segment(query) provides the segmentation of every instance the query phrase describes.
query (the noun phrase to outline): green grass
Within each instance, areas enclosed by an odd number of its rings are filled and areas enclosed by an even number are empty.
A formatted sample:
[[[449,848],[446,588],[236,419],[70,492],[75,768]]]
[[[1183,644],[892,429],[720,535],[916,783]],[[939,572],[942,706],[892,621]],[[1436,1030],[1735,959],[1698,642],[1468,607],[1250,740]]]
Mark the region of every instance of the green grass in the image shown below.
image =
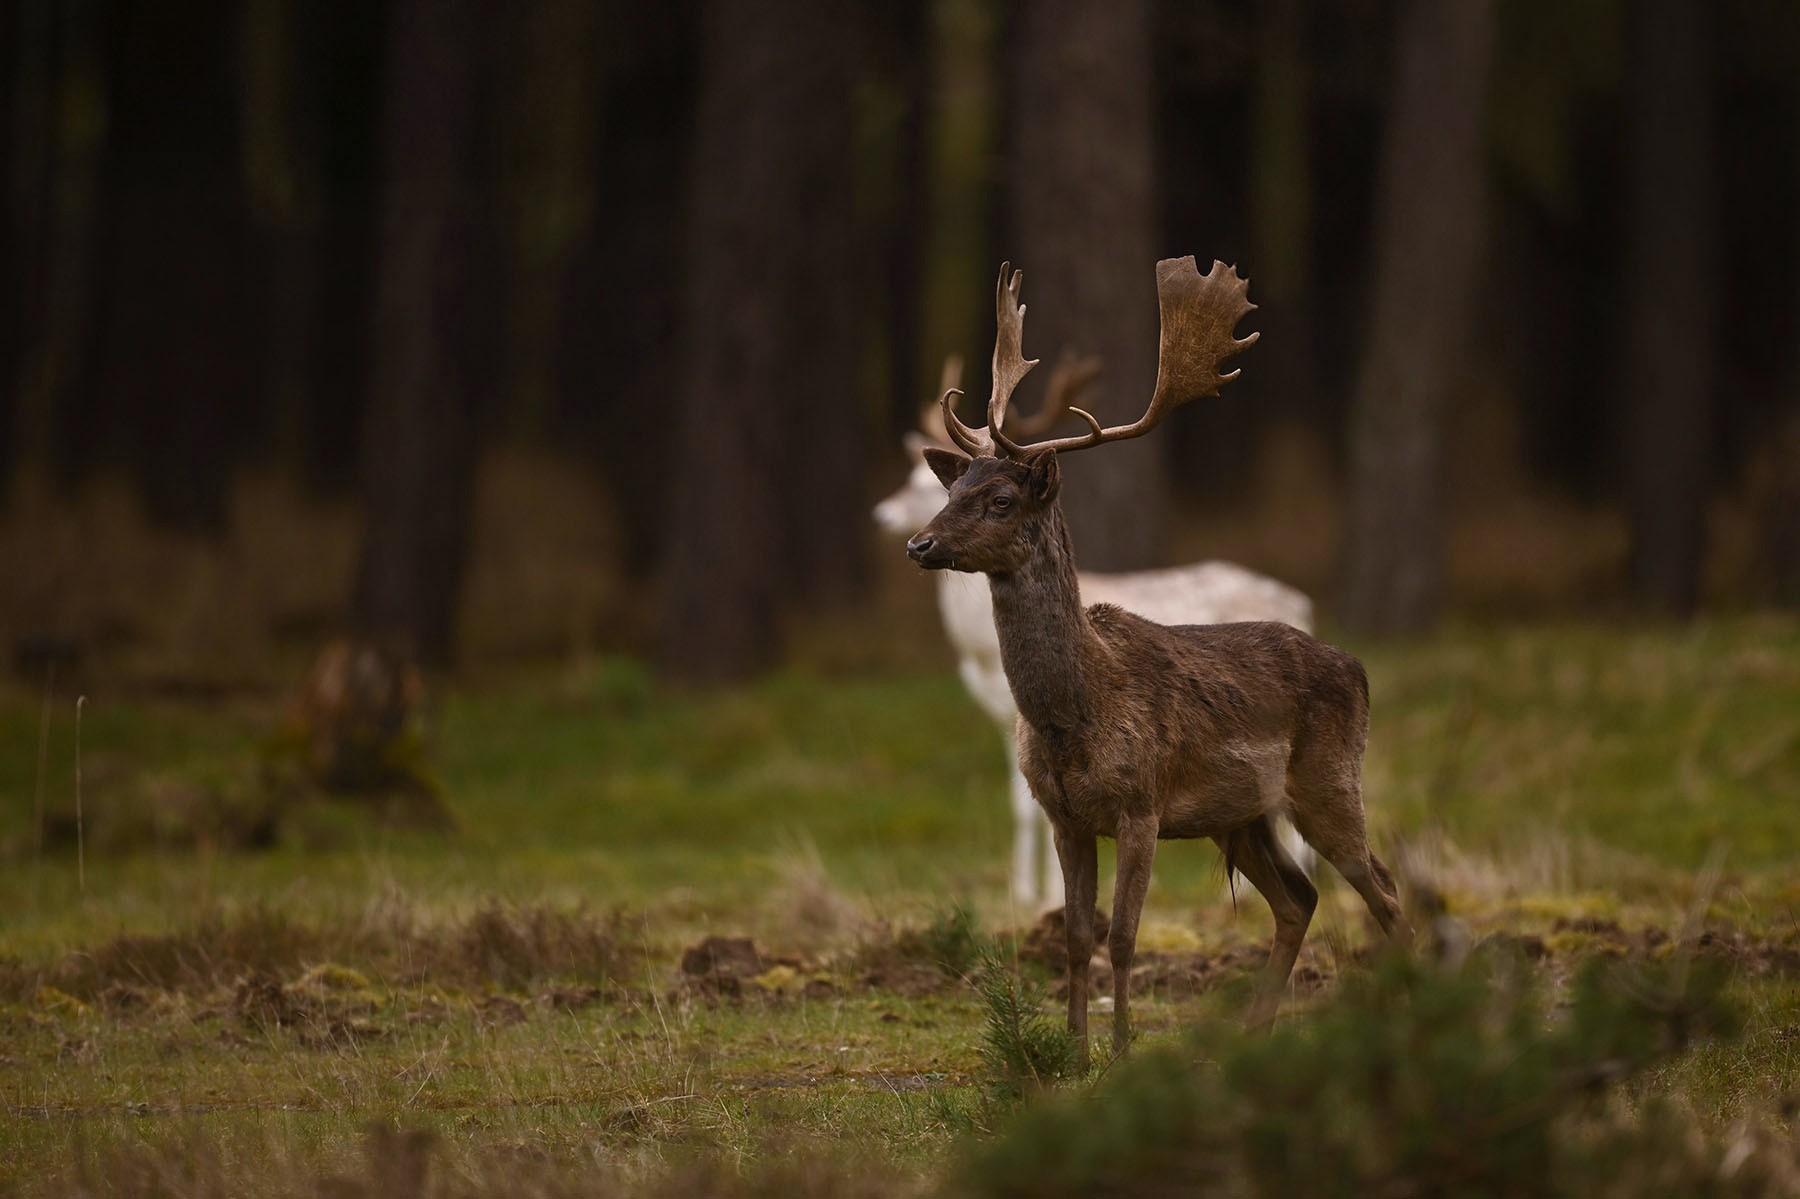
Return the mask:
[[[791,672],[720,694],[668,689],[616,660],[577,676],[545,668],[448,688],[431,715],[431,754],[461,828],[453,837],[388,828],[323,803],[292,817],[270,850],[89,851],[80,886],[73,846],[34,847],[40,693],[0,689],[0,982],[15,980],[0,1002],[0,1191],[65,1191],[82,1172],[114,1182],[185,1161],[214,1178],[270,1177],[309,1195],[322,1175],[360,1171],[369,1126],[431,1129],[456,1194],[512,1167],[653,1189],[696,1168],[771,1179],[823,1152],[855,1157],[886,1186],[924,1185],[971,1130],[986,1127],[981,1006],[973,988],[949,982],[919,995],[861,981],[867,954],[964,906],[983,931],[1023,925],[1004,899],[1010,821],[998,737],[950,676],[838,679]],[[1746,617],[1677,630],[1567,627],[1457,631],[1420,646],[1366,646],[1374,712],[1365,788],[1376,844],[1476,931],[1540,936],[1558,953],[1614,946],[1606,927],[1676,929],[1698,909],[1717,926],[1781,944],[1800,942],[1800,621]],[[283,713],[268,697],[201,708],[93,688],[81,728],[84,809],[96,816],[198,790],[224,795],[257,787],[259,747]],[[1657,1070],[1644,1087],[1686,1095],[1706,1120],[1732,1120],[1795,1086],[1800,987],[1781,972],[1736,983],[1750,1026],[1745,1041],[1697,1049]],[[155,953],[193,956],[274,913],[273,978],[292,987],[306,967],[331,962],[360,973],[365,991],[322,998],[298,1022],[272,1027],[237,990],[235,958],[109,999],[94,969],[122,936],[166,937]],[[1158,853],[1144,944],[1212,952],[1267,938],[1267,909],[1252,896],[1233,909],[1210,844],[1170,844]],[[538,947],[543,970],[499,978],[467,964],[469,930],[498,902],[507,913],[575,913],[617,943],[605,969]],[[714,1000],[681,983],[680,950],[710,933],[752,935],[764,954],[790,955],[819,988]],[[1329,980],[1368,936],[1347,888],[1328,882],[1306,958]],[[1236,1012],[1230,987],[1135,1007],[1147,1039]],[[41,784],[53,811],[74,807],[73,702],[58,696]]]
[[[96,1160],[113,1146],[213,1128],[227,1141],[282,1141],[281,1156],[307,1172],[320,1173],[355,1153],[368,1124],[397,1122],[488,1147],[512,1141],[558,1156],[577,1156],[587,1148],[689,1143],[742,1153],[772,1127],[796,1138],[841,1138],[855,1128],[897,1161],[923,1162],[922,1150],[942,1143],[923,1112],[926,1098],[911,1079],[961,1068],[966,1056],[946,1030],[970,1019],[959,1002],[914,1003],[923,1020],[884,1022],[890,1004],[863,1000],[740,1007],[605,1005],[574,1011],[537,1010],[492,1017],[463,1011],[419,1023],[378,1012],[369,1040],[336,1046],[236,1018],[173,1020],[165,1014],[63,1021],[13,1037],[14,1053],[55,1055],[62,1068],[34,1071],[29,1095],[7,1097],[25,1116],[9,1119],[9,1160],[20,1165]]]
[[[1450,638],[1422,652],[1382,650],[1370,655],[1374,710],[1368,784],[1369,806],[1405,823],[1434,819],[1466,844],[1500,849],[1532,836],[1580,834],[1674,870],[1697,870],[1715,845],[1724,847],[1733,866],[1751,872],[1781,866],[1800,842],[1800,806],[1783,800],[1800,795],[1800,634],[1793,622],[1769,619],[1701,624],[1687,630],[1512,630]]]

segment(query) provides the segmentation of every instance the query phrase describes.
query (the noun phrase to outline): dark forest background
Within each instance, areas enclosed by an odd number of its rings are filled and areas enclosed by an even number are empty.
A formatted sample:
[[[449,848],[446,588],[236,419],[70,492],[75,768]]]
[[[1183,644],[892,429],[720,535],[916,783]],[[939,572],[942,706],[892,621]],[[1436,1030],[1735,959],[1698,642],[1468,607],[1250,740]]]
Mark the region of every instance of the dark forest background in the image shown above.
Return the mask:
[[[1463,610],[1689,617],[1707,605],[1800,604],[1800,7],[1782,0],[1216,0],[586,3],[581,0],[9,0],[0,31],[5,206],[0,425],[0,630],[15,648],[63,644],[92,653],[150,635],[123,595],[166,608],[168,577],[204,577],[200,626],[242,607],[260,636],[352,630],[452,663],[473,602],[523,616],[537,552],[564,562],[572,596],[549,601],[575,641],[636,649],[685,678],[733,678],[777,662],[796,616],[865,611],[884,574],[868,506],[904,474],[898,446],[952,351],[985,364],[1000,260],[1026,268],[1027,353],[1049,359],[1066,345],[1104,358],[1096,412],[1129,420],[1148,397],[1156,363],[1155,259],[1188,253],[1235,262],[1249,278],[1262,340],[1220,400],[1188,409],[1155,437],[1072,460],[1068,504],[1083,565],[1118,570],[1225,551],[1314,590],[1339,628],[1413,634]],[[1458,585],[1508,553],[1555,577],[1530,593]],[[296,600],[231,565],[257,555],[314,589]],[[482,489],[509,452],[516,500]],[[343,531],[332,554],[307,538],[314,519]],[[131,514],[103,531],[101,493]]]

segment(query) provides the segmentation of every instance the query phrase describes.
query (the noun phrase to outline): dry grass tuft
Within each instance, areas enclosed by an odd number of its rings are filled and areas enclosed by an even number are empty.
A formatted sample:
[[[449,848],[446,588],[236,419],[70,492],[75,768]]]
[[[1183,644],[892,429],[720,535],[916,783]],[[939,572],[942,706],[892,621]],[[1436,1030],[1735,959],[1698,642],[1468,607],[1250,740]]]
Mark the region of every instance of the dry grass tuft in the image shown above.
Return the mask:
[[[479,908],[461,927],[432,947],[438,952],[427,955],[427,971],[431,976],[448,975],[469,982],[490,983],[514,989],[551,978],[605,979],[619,973],[618,915],[602,921],[583,909],[568,911],[541,906],[507,907],[491,903]]]
[[[834,885],[817,845],[810,840],[798,841],[775,858],[774,866],[777,877],[775,907],[784,929],[794,943],[786,947],[798,951],[812,953],[841,946],[862,936],[871,924],[860,905]]]
[[[241,1194],[330,1199],[574,1199],[597,1194],[628,1194],[654,1199],[704,1195],[730,1199],[882,1199],[921,1192],[921,1181],[824,1156],[815,1147],[770,1145],[760,1164],[749,1168],[718,1152],[695,1155],[647,1172],[600,1148],[572,1159],[560,1159],[522,1144],[499,1142],[460,1147],[427,1129],[372,1125],[364,1135],[360,1158],[330,1171],[271,1159],[252,1164],[230,1159],[213,1143],[193,1134],[156,1145],[135,1144],[74,1168],[46,1190],[65,1196],[109,1196],[115,1199],[164,1199]]]
[[[1407,837],[1399,854],[1400,866],[1409,882],[1464,902],[1490,907],[1542,895],[1568,896],[1598,891],[1620,894],[1666,889],[1670,878],[1667,868],[1641,856],[1603,844],[1589,836],[1541,828],[1524,830],[1521,836],[1491,853],[1478,853],[1462,847],[1440,829],[1427,828]]]
[[[115,984],[200,995],[250,974],[288,975],[302,970],[306,962],[327,956],[328,937],[322,932],[294,921],[279,912],[259,905],[229,919],[212,913],[184,932],[152,936],[129,935],[116,938],[90,953],[70,954],[46,970],[45,982],[85,998],[96,997]]]
[[[229,917],[213,913],[180,933],[118,936],[91,952],[71,953],[52,963],[31,965],[16,959],[0,960],[0,999],[20,1003],[49,987],[86,1002],[113,997],[126,1004],[147,1002],[156,992],[209,996],[230,988],[240,997],[277,987],[288,1004],[310,996],[369,991],[372,979],[515,990],[553,981],[600,983],[622,975],[626,954],[618,934],[621,916],[602,917],[585,909],[487,903],[462,920],[439,925],[422,925],[404,908],[377,911],[364,920],[317,926],[299,922],[273,909],[258,906]]]

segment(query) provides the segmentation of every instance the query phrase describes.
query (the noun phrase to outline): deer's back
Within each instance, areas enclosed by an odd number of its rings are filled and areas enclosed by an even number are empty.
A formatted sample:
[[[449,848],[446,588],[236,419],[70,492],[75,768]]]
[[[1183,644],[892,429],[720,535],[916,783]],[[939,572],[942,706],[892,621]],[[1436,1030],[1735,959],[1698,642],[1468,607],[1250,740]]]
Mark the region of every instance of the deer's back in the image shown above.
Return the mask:
[[[1211,836],[1282,806],[1290,762],[1307,747],[1360,760],[1367,722],[1366,676],[1356,658],[1290,626],[1275,621],[1165,627],[1105,604],[1088,610],[1101,650],[1091,669],[1106,679],[1086,720],[1069,729],[1022,728],[1021,761],[1051,816],[1110,835],[1113,811],[1156,808],[1165,837]]]
[[[1311,603],[1306,595],[1276,580],[1233,563],[1213,560],[1156,570],[1114,574],[1083,573],[1079,579],[1084,602],[1112,604],[1156,622],[1169,626],[1251,621],[1280,621],[1304,630],[1311,630]]]
[[[1118,667],[1111,689],[1140,711],[1191,726],[1206,734],[1227,737],[1244,728],[1267,730],[1286,727],[1314,713],[1315,707],[1366,715],[1366,676],[1356,658],[1284,622],[1264,621],[1163,626],[1104,603],[1089,609],[1089,620]]]

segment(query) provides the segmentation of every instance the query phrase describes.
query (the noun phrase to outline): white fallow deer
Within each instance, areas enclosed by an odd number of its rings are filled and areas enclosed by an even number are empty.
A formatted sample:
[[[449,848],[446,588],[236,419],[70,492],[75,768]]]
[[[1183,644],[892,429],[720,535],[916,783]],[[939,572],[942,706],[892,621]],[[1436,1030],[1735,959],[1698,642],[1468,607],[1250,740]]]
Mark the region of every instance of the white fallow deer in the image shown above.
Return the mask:
[[[1018,712],[1002,666],[987,580],[957,571],[938,571],[938,605],[965,687],[1002,732],[1009,770],[1013,829],[1010,889],[1013,906],[1023,911],[1061,907],[1064,896],[1062,872],[1054,856],[1049,823],[1019,770],[1015,741]],[[1126,573],[1079,572],[1079,589],[1084,603],[1109,603],[1159,623],[1175,625],[1275,620],[1310,632],[1313,611],[1308,596],[1286,584],[1233,563],[1211,560],[1168,568]],[[946,489],[924,459],[926,447],[952,449],[937,401],[922,411],[919,432],[908,434],[904,444],[913,465],[905,484],[875,507],[875,519],[884,531],[904,538],[932,518],[945,505]],[[1099,372],[1099,360],[1066,354],[1052,369],[1044,402],[1036,414],[1010,416],[1007,430],[1016,440],[1040,436],[1069,415],[1072,404]],[[960,386],[961,360],[955,356],[946,361],[939,395]],[[1284,821],[1282,833],[1290,851],[1310,868],[1312,855]]]
[[[1129,1045],[1129,986],[1136,936],[1159,839],[1211,838],[1271,906],[1277,929],[1249,1018],[1253,1027],[1272,1021],[1317,903],[1317,891],[1279,842],[1274,819],[1285,814],[1305,840],[1352,885],[1389,938],[1410,939],[1392,876],[1367,845],[1360,773],[1368,726],[1368,679],[1356,658],[1278,621],[1168,627],[1107,604],[1082,605],[1072,544],[1059,504],[1061,455],[1149,433],[1175,406],[1213,394],[1238,372],[1219,374],[1221,364],[1257,338],[1235,338],[1234,327],[1251,310],[1245,281],[1221,262],[1201,277],[1191,256],[1156,265],[1162,330],[1157,381],[1144,416],[1110,428],[1078,409],[1087,432],[1026,445],[1011,439],[1003,427],[1009,398],[1033,362],[1022,358],[1021,276],[1003,265],[996,294],[997,332],[985,429],[968,428],[955,415],[953,390],[942,401],[947,431],[963,453],[928,448],[926,458],[950,492],[945,506],[907,545],[908,555],[925,568],[987,574],[1006,677],[1019,708],[1018,757],[1026,781],[1051,821],[1067,894],[1069,1021],[1087,1057],[1088,981],[1097,880],[1097,838],[1115,838],[1118,858],[1108,947],[1113,970],[1114,1050]]]

